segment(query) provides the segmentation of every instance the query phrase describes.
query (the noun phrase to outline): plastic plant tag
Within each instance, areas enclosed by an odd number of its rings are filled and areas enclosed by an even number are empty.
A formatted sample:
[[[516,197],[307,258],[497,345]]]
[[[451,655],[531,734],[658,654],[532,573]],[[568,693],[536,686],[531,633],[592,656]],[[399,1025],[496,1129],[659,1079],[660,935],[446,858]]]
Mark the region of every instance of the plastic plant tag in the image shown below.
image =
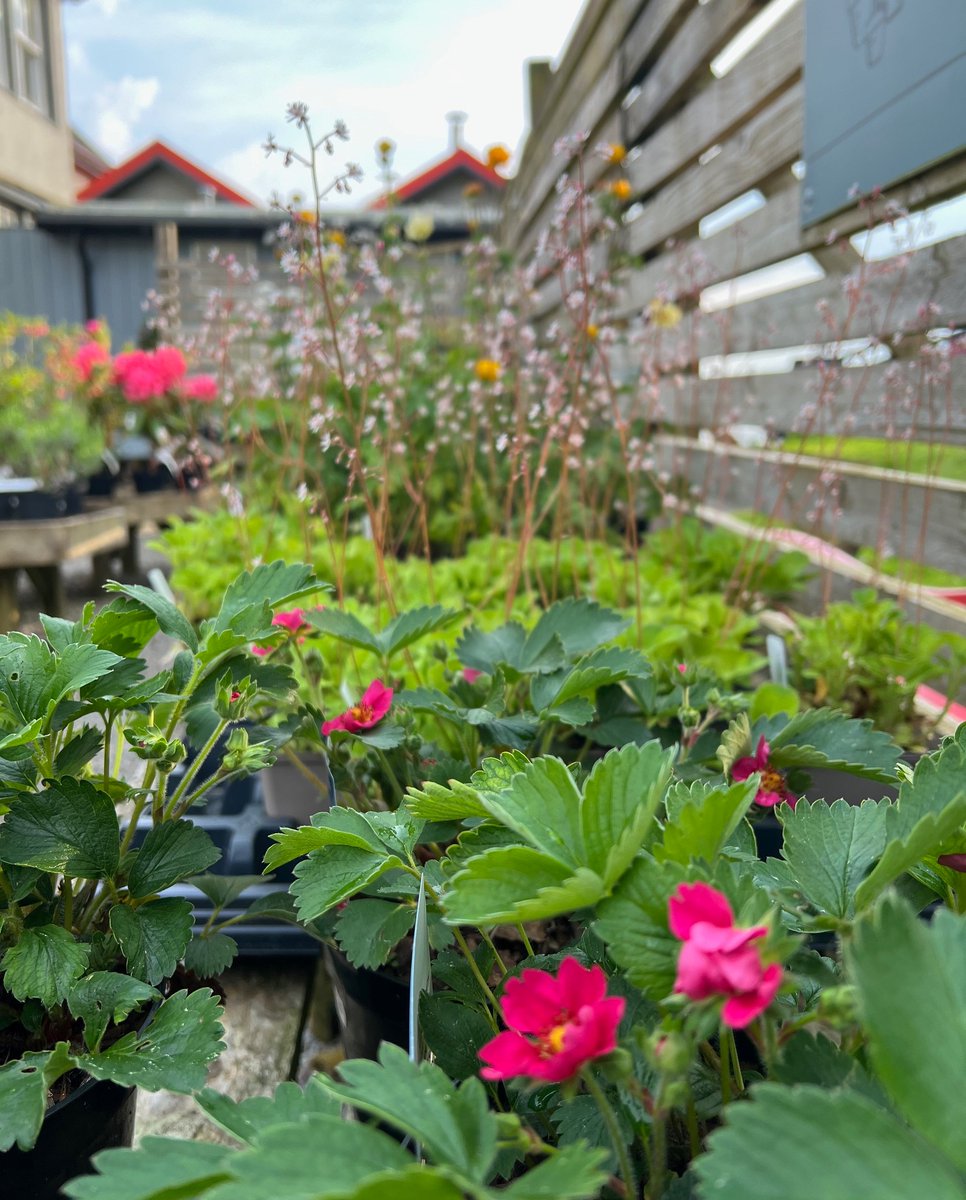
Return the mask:
[[[431,975],[430,952],[424,878],[421,878],[417,902],[416,916],[413,933],[413,950],[410,977],[409,1044],[409,1057],[412,1062],[417,1063],[422,1058],[422,1049],[419,1026],[419,1004],[421,993],[431,991]]]
[[[787,651],[784,639],[777,634],[769,633],[766,638],[766,644],[769,663],[769,671],[772,681],[782,686],[787,686],[788,680],[788,666]]]

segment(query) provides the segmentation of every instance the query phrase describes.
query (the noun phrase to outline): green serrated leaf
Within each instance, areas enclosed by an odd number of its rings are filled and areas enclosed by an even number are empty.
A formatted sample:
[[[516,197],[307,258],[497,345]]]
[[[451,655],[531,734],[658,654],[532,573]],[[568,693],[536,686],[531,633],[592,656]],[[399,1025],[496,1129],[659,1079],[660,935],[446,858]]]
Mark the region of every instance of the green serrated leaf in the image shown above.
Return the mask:
[[[40,1131],[47,1106],[48,1088],[73,1065],[67,1042],[60,1042],[50,1051],[25,1053],[20,1059],[4,1063],[0,1068],[0,1152],[6,1152],[16,1143],[21,1150],[29,1150],[33,1146]]]
[[[639,652],[615,647],[606,647],[595,651],[579,661],[573,669],[567,674],[552,701],[552,706],[558,706],[576,697],[586,696],[596,692],[598,688],[617,683],[632,676],[643,677],[650,673],[649,665]]]
[[[887,1111],[855,1092],[829,1091],[806,1084],[793,1088],[767,1083],[754,1087],[751,1102],[729,1105],[726,1126],[710,1134],[708,1152],[694,1160],[703,1194],[725,1200],[798,1200],[859,1200],[909,1200],[913,1197],[927,1197],[931,1200],[962,1200],[964,1183],[950,1163],[928,1150],[928,1146]],[[822,1146],[822,1155],[815,1155],[815,1146]]]
[[[0,829],[0,861],[65,873],[70,877],[93,879],[110,878],[116,873],[119,861],[120,832],[114,803],[108,795],[87,781],[69,778],[49,781],[44,791],[18,799]]]
[[[606,888],[611,888],[632,862],[652,826],[663,795],[669,781],[675,753],[673,749],[666,752],[656,740],[642,746],[632,745],[607,753],[594,767],[584,786],[581,819],[587,865],[603,878]]]
[[[512,1182],[502,1194],[514,1200],[588,1200],[601,1194],[601,1190],[610,1173],[605,1168],[608,1153],[603,1149],[591,1149],[586,1144],[562,1145],[557,1153]]]
[[[314,851],[295,867],[295,880],[290,889],[295,899],[300,919],[310,921],[319,917],[343,900],[348,899],[387,871],[404,865],[400,859],[381,848],[380,853],[350,845],[338,844]]]
[[[854,939],[846,945],[847,959],[859,992],[862,1020],[869,1038],[871,1056],[878,1075],[898,1109],[920,1134],[966,1175],[966,1141],[963,1137],[962,1105],[950,1099],[960,1094],[966,1066],[966,1027],[962,1018],[966,1007],[966,920],[948,910],[938,911],[929,925],[921,921],[910,907],[894,896],[888,896],[856,924]]]
[[[243,1142],[251,1144],[258,1140],[261,1131],[273,1126],[296,1123],[316,1114],[341,1117],[341,1105],[323,1089],[315,1078],[310,1078],[304,1089],[293,1082],[284,1082],[278,1085],[272,1096],[258,1096],[236,1101],[209,1088],[204,1089],[196,1098],[197,1103],[214,1122]]]
[[[185,820],[163,822],[150,829],[135,855],[133,864],[128,873],[128,884],[131,895],[139,899],[161,891],[193,874],[200,872],[220,859],[221,853],[205,830]]]
[[[17,942],[8,948],[0,964],[4,987],[21,1001],[34,996],[49,1010],[67,997],[74,983],[87,967],[90,955],[90,946],[76,941],[70,933],[60,926],[44,925],[23,929]]]
[[[37,719],[47,722],[54,708],[68,696],[108,671],[119,661],[117,655],[90,644],[71,644],[55,655],[39,638],[20,636],[7,638],[0,660],[0,691],[18,725],[28,726]]]
[[[531,761],[502,788],[481,793],[483,804],[492,816],[515,831],[537,849],[572,868],[586,861],[580,812],[581,796],[571,773],[561,759],[546,757]]]
[[[490,632],[484,632],[473,626],[466,630],[457,643],[456,652],[461,663],[471,668],[480,670],[488,674],[493,674],[498,666],[506,664],[516,669],[527,634],[522,626],[515,622],[510,622]]]
[[[603,939],[616,962],[626,969],[629,980],[656,1000],[670,993],[674,981],[680,943],[669,931],[667,922],[668,900],[678,885],[688,877],[684,866],[671,862],[660,864],[647,857],[639,857],[623,877],[613,895],[600,904],[594,930]]]
[[[347,905],[339,915],[336,925],[336,939],[353,966],[374,969],[384,964],[400,940],[412,929],[415,918],[415,909],[410,905],[401,905],[382,900],[357,898]]]
[[[830,707],[804,710],[789,719],[782,715],[755,726],[755,741],[761,733],[768,739],[771,748],[770,761],[778,768],[829,766],[866,778],[886,782],[895,782],[895,768],[902,751],[886,733],[876,730],[871,721],[849,718]]]
[[[110,927],[122,950],[131,975],[150,984],[155,984],[171,976],[182,958],[190,937],[193,917],[191,904],[187,900],[169,897],[152,901],[133,908],[125,904],[113,905],[109,914]]]
[[[286,563],[277,559],[271,563],[260,564],[251,571],[246,571],[239,575],[227,589],[219,612],[212,623],[212,632],[219,632],[230,628],[234,620],[248,608],[265,605],[275,609],[281,609],[320,592],[331,590],[328,585],[317,581],[311,566],[300,563]]]
[[[228,969],[237,955],[238,947],[234,939],[225,933],[218,932],[194,937],[189,942],[184,954],[184,965],[187,970],[203,979],[215,978]]]
[[[434,821],[460,820],[469,817],[485,817],[489,815],[476,790],[470,785],[454,780],[447,786],[431,782],[424,783],[420,789],[408,787],[405,807],[417,817]]]
[[[205,1085],[208,1065],[224,1049],[221,1006],[209,988],[200,988],[190,992],[183,990],[172,995],[160,1005],[148,1027],[139,1033],[129,1033],[102,1052],[78,1057],[77,1064],[97,1079],[109,1079],[124,1086],[137,1086],[149,1091],[168,1090],[184,1094],[198,1091]]]
[[[388,659],[427,635],[452,625],[461,615],[459,611],[445,609],[441,605],[435,604],[430,606],[421,606],[399,614],[378,634],[377,639],[382,655]]]
[[[139,604],[154,615],[161,631],[183,643],[193,652],[197,652],[199,648],[198,637],[191,623],[175,605],[150,587],[133,584],[122,584],[111,580],[105,586],[106,590],[122,594]]]
[[[949,739],[935,754],[919,760],[911,781],[901,783],[897,803],[888,807],[886,822],[886,844],[882,857],[857,890],[855,899],[857,910],[866,907],[891,883],[926,856],[935,854],[946,838],[957,832],[966,821],[966,738]]]
[[[79,774],[86,765],[103,747],[103,733],[94,726],[88,726],[65,743],[59,751],[54,762],[54,774],[58,776]],[[0,742],[0,751],[5,747]]]
[[[317,630],[356,648],[367,650],[377,654],[381,653],[380,643],[376,637],[358,618],[343,610],[331,607],[306,613],[306,621]]]
[[[271,881],[272,876],[258,875],[245,875],[233,876],[214,874],[202,874],[188,877],[185,882],[195,887],[211,900],[216,909],[220,910],[233,902],[248,888]]]
[[[110,1149],[99,1153],[94,1161],[98,1173],[76,1178],[63,1186],[62,1191],[73,1200],[186,1200],[203,1195],[219,1184],[231,1182],[227,1167],[233,1156],[232,1148],[203,1142],[148,1136],[140,1141],[137,1149]]]
[[[796,884],[810,904],[821,913],[848,920],[854,915],[856,891],[886,846],[888,805],[868,800],[857,806],[851,806],[841,799],[829,805],[822,801],[810,804],[803,800],[793,810],[783,812],[783,840],[782,857],[788,864]]]
[[[420,998],[420,1029],[436,1063],[452,1080],[462,1080],[478,1074],[481,1065],[478,1052],[493,1036],[493,1027],[480,1010],[460,1002],[451,992],[423,993]]]
[[[540,618],[528,639],[532,644],[531,650],[548,642],[555,637],[559,639],[568,657],[584,654],[614,639],[630,625],[629,620],[616,612],[584,598],[567,598],[553,604]]]
[[[450,880],[443,902],[447,921],[452,924],[489,925],[507,921],[514,922],[547,919],[595,904],[605,892],[601,877],[586,868],[573,868],[542,852],[526,846],[490,849],[474,858]]]
[[[354,739],[374,749],[383,750],[394,749],[404,742],[406,734],[402,727],[391,722],[381,722],[378,726],[348,735]]]
[[[669,860],[685,865],[700,858],[712,865],[730,842],[746,814],[753,806],[757,789],[755,781],[739,783],[702,792],[688,803],[678,805],[673,816],[669,815],[661,845],[654,849],[655,857],[662,861]]]
[[[403,1049],[384,1042],[379,1051],[379,1062],[356,1060],[344,1063],[340,1068],[341,1084],[331,1080],[322,1080],[325,1089],[357,1108],[387,1122],[417,1140],[435,1164],[451,1166],[479,1184],[486,1180],[496,1151],[496,1119],[488,1108],[485,1089],[477,1078],[468,1079],[457,1089],[439,1068],[428,1062],[413,1064]]]
[[[140,981],[116,972],[96,971],[74,983],[67,994],[67,1003],[72,1016],[84,1022],[84,1039],[88,1050],[92,1052],[96,1050],[109,1024],[121,1022],[140,1005],[161,997],[157,990]]]
[[[312,825],[294,829],[283,828],[279,833],[271,835],[272,845],[265,854],[265,861],[268,869],[275,869],[294,859],[329,846],[346,846],[378,853],[384,851],[385,847],[363,815],[353,810],[337,806],[328,811],[317,814]]]

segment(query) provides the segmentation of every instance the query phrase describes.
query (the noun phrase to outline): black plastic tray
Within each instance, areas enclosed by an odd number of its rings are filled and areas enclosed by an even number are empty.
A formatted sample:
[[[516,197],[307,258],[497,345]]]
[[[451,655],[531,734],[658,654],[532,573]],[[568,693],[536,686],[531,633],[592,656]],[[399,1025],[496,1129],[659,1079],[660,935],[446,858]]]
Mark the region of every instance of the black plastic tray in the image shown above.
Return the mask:
[[[264,854],[271,844],[269,836],[284,826],[298,826],[299,820],[268,816],[265,811],[258,776],[253,776],[222,788],[214,788],[208,795],[208,803],[188,814],[189,819],[207,832],[222,853],[221,859],[208,869],[209,873],[232,875],[260,875],[264,869]],[[233,925],[227,931],[238,944],[239,957],[266,957],[317,956],[322,944],[297,926],[273,919],[260,919]],[[272,880],[249,887],[220,914],[219,921],[239,915],[257,898],[275,892],[286,890],[293,879],[293,862],[272,873]],[[166,890],[164,894],[188,899],[194,907],[196,935],[204,927],[212,911],[212,901],[197,889],[185,883]],[[141,821],[133,842],[136,847],[151,827],[151,821]]]

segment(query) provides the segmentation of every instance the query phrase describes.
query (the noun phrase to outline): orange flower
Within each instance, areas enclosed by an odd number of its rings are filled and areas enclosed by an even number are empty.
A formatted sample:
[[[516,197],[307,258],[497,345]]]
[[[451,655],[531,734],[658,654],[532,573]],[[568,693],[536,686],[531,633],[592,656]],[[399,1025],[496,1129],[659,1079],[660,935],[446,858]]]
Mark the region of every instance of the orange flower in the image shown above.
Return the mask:
[[[627,152],[625,147],[619,143],[610,143],[609,150],[608,161],[615,165],[620,165],[626,157]]]
[[[347,240],[343,231],[338,229],[327,230],[326,240],[331,244],[344,248],[347,244]]]
[[[618,201],[622,203],[627,201],[631,198],[632,192],[631,184],[628,180],[621,178],[610,183],[610,192]]]
[[[494,169],[508,162],[510,158],[510,152],[507,147],[501,144],[497,144],[490,146],[487,150],[487,162],[490,168]]]
[[[477,378],[482,382],[489,383],[494,383],[498,381],[501,373],[501,368],[499,363],[493,360],[487,359],[479,359],[475,364],[474,370]]]
[[[585,332],[590,340],[596,340],[600,331],[596,324],[591,323],[586,326]]]

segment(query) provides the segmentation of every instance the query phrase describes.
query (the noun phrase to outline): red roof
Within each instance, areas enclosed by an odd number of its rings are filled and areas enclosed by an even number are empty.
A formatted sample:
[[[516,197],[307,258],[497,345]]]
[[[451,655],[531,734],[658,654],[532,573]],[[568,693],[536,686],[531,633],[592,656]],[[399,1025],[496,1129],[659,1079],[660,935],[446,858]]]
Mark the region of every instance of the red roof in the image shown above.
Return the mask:
[[[499,188],[506,187],[507,180],[493,169],[460,146],[438,162],[428,167],[393,190],[393,195],[396,201],[404,201],[412,199],[429,187],[449,175],[460,170],[466,170],[481,180]],[[379,209],[386,206],[386,196],[381,196],[369,204],[369,209]]]
[[[252,201],[180,154],[161,141],[155,141],[115,168],[107,171],[95,179],[78,193],[78,201],[88,201],[109,195],[124,183],[134,178],[156,164],[166,164],[200,184],[212,188],[217,196],[230,203],[246,207],[256,207]]]

